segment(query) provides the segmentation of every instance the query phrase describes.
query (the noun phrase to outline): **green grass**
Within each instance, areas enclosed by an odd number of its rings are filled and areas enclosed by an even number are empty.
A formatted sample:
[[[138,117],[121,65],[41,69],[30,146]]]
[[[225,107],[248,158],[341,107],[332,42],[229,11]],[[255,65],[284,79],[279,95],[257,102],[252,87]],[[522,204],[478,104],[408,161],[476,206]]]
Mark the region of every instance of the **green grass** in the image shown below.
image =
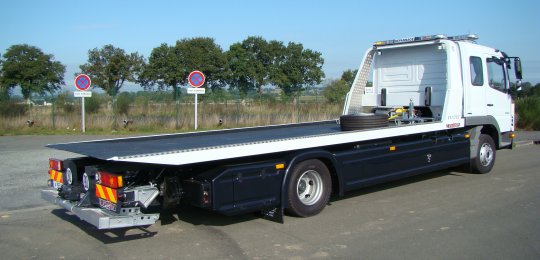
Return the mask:
[[[516,101],[516,108],[518,116],[517,119],[517,128],[525,130],[540,130],[540,96],[530,96],[532,97],[527,97],[520,99]]]

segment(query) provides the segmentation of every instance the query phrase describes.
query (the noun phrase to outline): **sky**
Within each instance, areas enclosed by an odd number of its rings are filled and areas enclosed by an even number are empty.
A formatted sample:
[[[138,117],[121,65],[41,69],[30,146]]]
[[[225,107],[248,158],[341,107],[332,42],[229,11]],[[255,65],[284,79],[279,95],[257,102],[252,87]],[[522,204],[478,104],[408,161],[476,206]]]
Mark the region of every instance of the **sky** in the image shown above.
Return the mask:
[[[344,70],[358,68],[365,52],[375,41],[433,34],[458,35],[474,33],[479,35],[478,43],[505,51],[510,56],[520,56],[523,62],[524,80],[535,84],[540,82],[540,52],[537,48],[540,44],[539,0],[487,0],[426,1],[422,0],[395,1],[327,0],[277,0],[265,1],[249,0],[163,1],[121,1],[103,0],[81,1],[72,0],[40,1],[20,0],[14,1],[0,0],[0,53],[4,53],[11,45],[26,44],[36,46],[68,67],[65,77],[66,85],[72,85],[74,75],[88,59],[88,50],[102,47],[107,44],[148,57],[152,50],[162,43],[173,44],[180,39],[196,37],[210,37],[226,51],[232,43],[240,42],[250,36],[261,36],[267,40],[302,43],[304,47],[320,52],[325,61],[323,68],[327,79],[339,78]]]

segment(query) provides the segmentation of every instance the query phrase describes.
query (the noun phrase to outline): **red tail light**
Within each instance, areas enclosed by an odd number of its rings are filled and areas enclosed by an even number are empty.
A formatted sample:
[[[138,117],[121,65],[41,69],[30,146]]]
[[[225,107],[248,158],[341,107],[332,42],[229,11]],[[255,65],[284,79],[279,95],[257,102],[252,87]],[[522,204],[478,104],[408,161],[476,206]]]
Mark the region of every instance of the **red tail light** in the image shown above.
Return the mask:
[[[58,159],[54,159],[53,158],[49,159],[49,168],[58,171],[62,171],[64,170],[63,165],[63,161]]]
[[[110,173],[103,171],[99,171],[96,176],[97,183],[111,188],[119,188],[123,187],[123,179],[121,175],[118,175]]]

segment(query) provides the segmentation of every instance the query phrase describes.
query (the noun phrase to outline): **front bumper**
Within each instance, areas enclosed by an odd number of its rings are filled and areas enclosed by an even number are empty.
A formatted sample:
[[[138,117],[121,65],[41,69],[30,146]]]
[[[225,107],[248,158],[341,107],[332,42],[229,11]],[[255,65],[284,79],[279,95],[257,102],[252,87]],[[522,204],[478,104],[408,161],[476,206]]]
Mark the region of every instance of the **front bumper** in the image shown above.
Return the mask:
[[[42,199],[60,206],[73,213],[81,219],[93,225],[99,229],[109,229],[153,225],[159,218],[159,213],[147,214],[142,213],[139,207],[126,208],[122,208],[119,214],[106,210],[98,208],[85,207],[79,206],[77,202],[75,201],[66,200],[58,196],[58,191],[54,190],[42,190],[41,195]]]

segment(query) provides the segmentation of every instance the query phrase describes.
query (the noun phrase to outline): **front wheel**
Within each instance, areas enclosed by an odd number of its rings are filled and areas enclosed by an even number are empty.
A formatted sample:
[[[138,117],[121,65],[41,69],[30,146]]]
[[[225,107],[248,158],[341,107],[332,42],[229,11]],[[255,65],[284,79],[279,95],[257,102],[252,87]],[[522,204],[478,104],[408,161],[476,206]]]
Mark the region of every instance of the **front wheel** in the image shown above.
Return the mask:
[[[479,137],[478,150],[475,158],[471,162],[473,172],[482,174],[487,173],[491,171],[494,165],[496,156],[496,147],[492,137],[486,134],[481,134]]]
[[[294,215],[302,217],[307,217],[315,215],[321,212],[328,202],[331,192],[331,179],[329,171],[325,164],[318,160],[314,159],[312,160],[307,160],[300,163],[295,167],[289,181],[288,190],[288,206],[287,211]]]

